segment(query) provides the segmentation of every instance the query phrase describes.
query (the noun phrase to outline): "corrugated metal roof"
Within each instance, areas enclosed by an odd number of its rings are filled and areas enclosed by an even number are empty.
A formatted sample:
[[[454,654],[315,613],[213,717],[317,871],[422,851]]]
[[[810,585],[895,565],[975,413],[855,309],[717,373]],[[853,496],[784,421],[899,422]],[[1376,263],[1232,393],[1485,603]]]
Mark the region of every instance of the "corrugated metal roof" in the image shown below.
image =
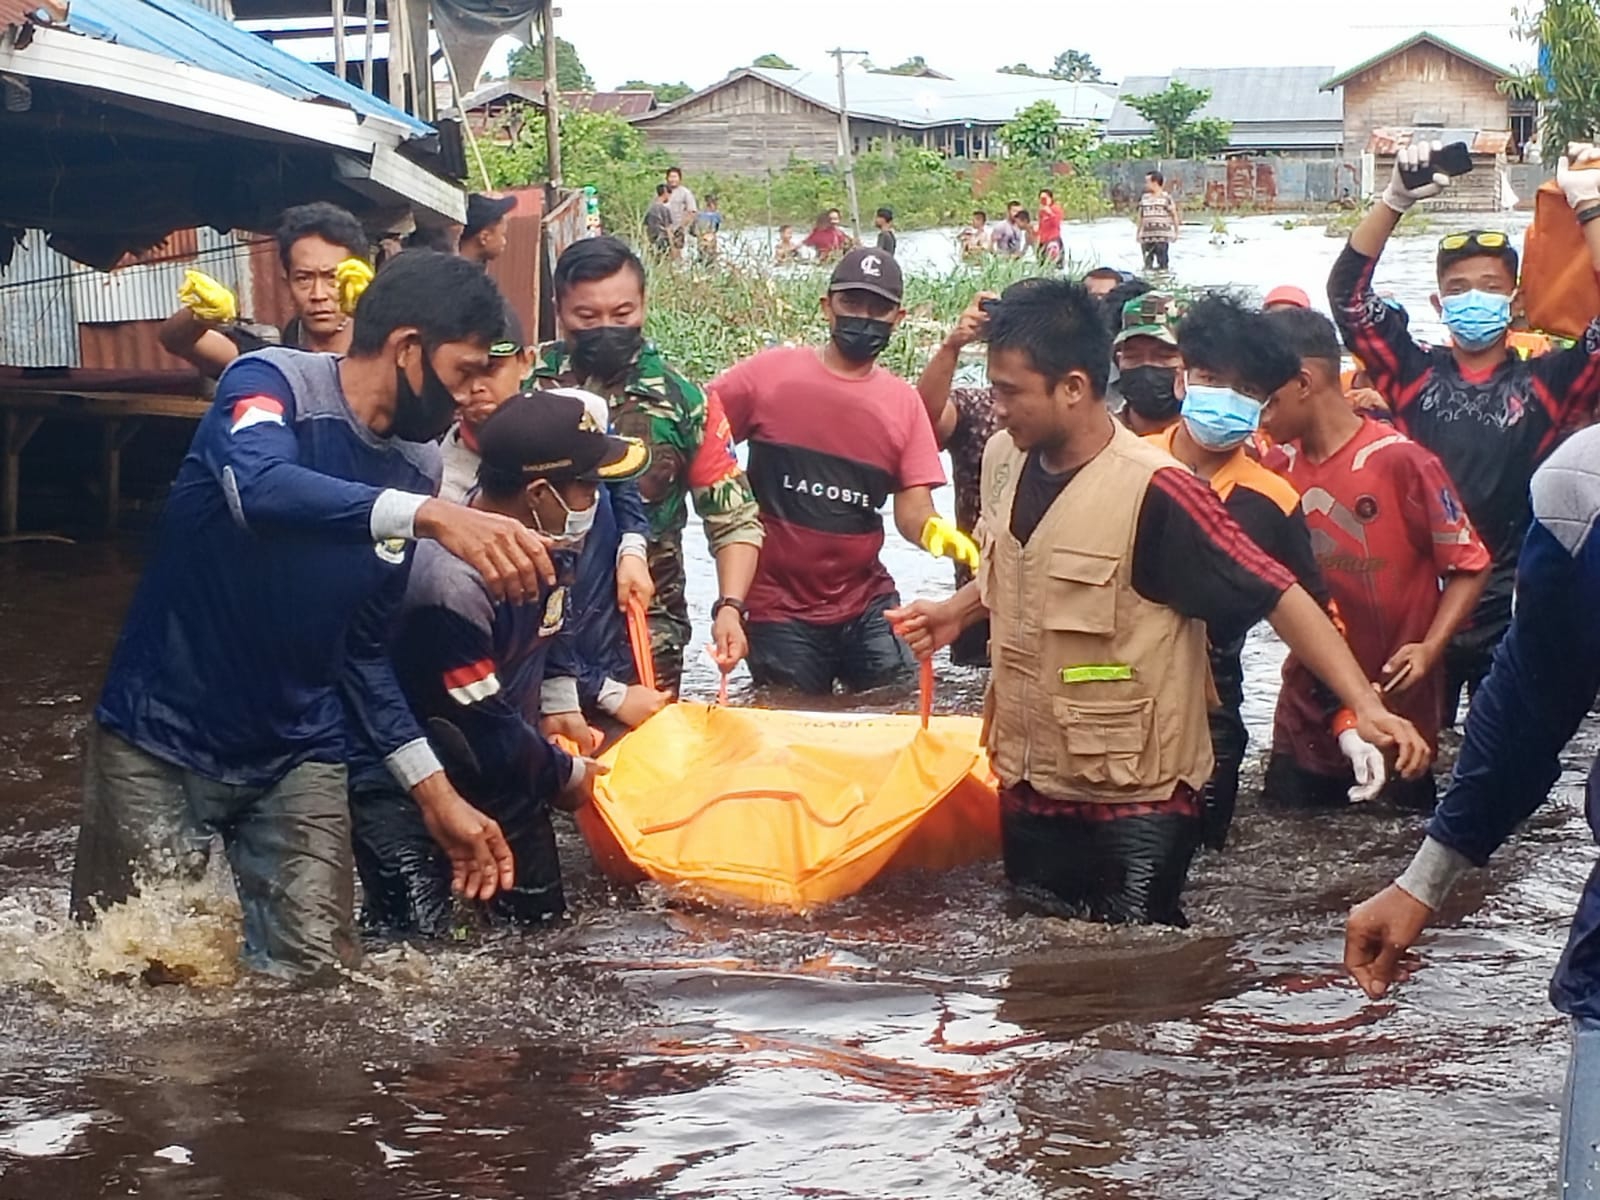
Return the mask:
[[[1004,74],[963,74],[948,79],[891,75],[853,69],[846,75],[848,107],[851,117],[911,127],[922,127],[969,122],[976,124],[1003,124],[1037,100],[1050,99],[1068,123],[1091,124],[1106,121],[1115,103],[1112,87]],[[778,70],[746,67],[702,92],[698,96],[749,75],[759,77],[832,111],[838,111],[838,84],[835,70]],[[693,102],[692,96],[636,119],[646,123],[657,114]]]
[[[1343,124],[1342,98],[1338,92],[1324,92],[1321,87],[1333,68],[1313,66],[1309,67],[1228,68],[1180,68],[1165,76],[1130,77],[1123,82],[1107,131],[1108,136],[1146,136],[1152,132],[1151,124],[1126,103],[1126,97],[1148,95],[1164,91],[1174,81],[1211,92],[1211,98],[1196,116],[1220,119],[1239,125],[1251,123]]]
[[[561,91],[559,97],[563,111],[615,112],[624,116],[635,116],[652,110],[656,105],[655,94],[649,90],[631,89],[606,91]],[[501,80],[484,85],[462,97],[460,108],[464,111],[471,111],[485,105],[511,99],[517,99],[541,109],[544,101],[542,80]],[[436,83],[436,93],[440,96],[439,107],[443,109],[451,106],[452,98],[448,82]]]
[[[187,0],[72,0],[65,25],[74,32],[144,51],[260,86],[295,100],[329,100],[364,116],[382,118],[406,128],[411,137],[432,137],[436,133],[430,125],[319,68],[297,58]]]

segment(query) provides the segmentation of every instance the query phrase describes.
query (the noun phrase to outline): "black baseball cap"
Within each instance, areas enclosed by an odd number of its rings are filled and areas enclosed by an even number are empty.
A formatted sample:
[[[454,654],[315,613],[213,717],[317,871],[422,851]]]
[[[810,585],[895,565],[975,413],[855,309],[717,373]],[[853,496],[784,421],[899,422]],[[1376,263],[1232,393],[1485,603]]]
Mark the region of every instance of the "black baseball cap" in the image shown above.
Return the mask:
[[[531,480],[617,482],[636,478],[648,468],[651,456],[648,447],[640,440],[609,435],[595,419],[594,408],[577,388],[522,392],[505,401],[476,432],[482,465],[498,473]]]
[[[520,318],[508,300],[503,302],[504,312],[504,326],[500,338],[491,345],[489,351],[491,357],[500,358],[510,357],[522,353],[527,346]]]
[[[517,201],[513,196],[497,197],[481,193],[472,193],[467,196],[466,219],[462,233],[462,237],[469,237],[492,225],[515,209]]]
[[[828,289],[829,294],[845,291],[866,291],[898,304],[903,300],[904,284],[901,269],[893,256],[877,249],[864,247],[849,251],[833,270]]]

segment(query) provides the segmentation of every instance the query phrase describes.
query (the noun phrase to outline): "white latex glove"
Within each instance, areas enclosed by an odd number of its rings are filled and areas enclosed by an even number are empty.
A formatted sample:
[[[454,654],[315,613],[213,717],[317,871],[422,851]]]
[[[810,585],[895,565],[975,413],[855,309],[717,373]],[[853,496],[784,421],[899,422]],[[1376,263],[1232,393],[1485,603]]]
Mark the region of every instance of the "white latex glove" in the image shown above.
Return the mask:
[[[1338,747],[1351,764],[1357,784],[1347,792],[1351,803],[1363,803],[1374,799],[1382,789],[1387,779],[1386,765],[1382,751],[1361,737],[1356,729],[1348,729],[1338,735]]]
[[[1574,211],[1600,203],[1600,164],[1600,148],[1588,143],[1569,143],[1567,154],[1558,161],[1557,181]]]
[[[1381,198],[1383,203],[1399,214],[1405,214],[1419,201],[1438,196],[1451,182],[1449,176],[1439,172],[1433,173],[1431,181],[1414,188],[1407,187],[1402,177],[1402,169],[1409,170],[1425,168],[1429,165],[1433,154],[1442,149],[1442,142],[1435,142],[1409,145],[1399,151],[1391,179]]]

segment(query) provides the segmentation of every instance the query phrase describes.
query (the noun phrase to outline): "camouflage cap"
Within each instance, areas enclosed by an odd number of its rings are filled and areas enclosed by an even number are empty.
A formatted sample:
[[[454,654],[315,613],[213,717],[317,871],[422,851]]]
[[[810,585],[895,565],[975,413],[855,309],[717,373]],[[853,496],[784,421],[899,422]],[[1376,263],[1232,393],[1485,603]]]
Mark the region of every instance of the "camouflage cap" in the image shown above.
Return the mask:
[[[1182,316],[1182,304],[1169,292],[1151,291],[1128,301],[1122,311],[1122,327],[1114,340],[1114,345],[1119,345],[1134,337],[1147,336],[1172,346],[1177,346],[1175,329]]]

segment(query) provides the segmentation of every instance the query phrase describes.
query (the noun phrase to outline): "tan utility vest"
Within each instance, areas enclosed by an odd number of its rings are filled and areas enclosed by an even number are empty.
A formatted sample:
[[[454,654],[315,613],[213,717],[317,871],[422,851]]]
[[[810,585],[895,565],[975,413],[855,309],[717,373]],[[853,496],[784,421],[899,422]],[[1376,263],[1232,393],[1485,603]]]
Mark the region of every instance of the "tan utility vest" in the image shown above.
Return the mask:
[[[1207,720],[1207,695],[1211,690],[1205,625],[1139,596],[1132,583],[1132,559],[1138,515],[1153,473],[1176,464],[1168,455],[1116,423],[1110,446],[1084,466],[1055,500],[1025,547],[1009,531],[1014,498],[1027,457],[1003,430],[987,443],[982,470],[983,557],[979,585],[991,616],[990,757],[1003,785],[1026,781],[1045,796],[1060,800],[1121,803],[1169,800],[1180,781],[1199,791],[1213,772],[1213,758]]]

